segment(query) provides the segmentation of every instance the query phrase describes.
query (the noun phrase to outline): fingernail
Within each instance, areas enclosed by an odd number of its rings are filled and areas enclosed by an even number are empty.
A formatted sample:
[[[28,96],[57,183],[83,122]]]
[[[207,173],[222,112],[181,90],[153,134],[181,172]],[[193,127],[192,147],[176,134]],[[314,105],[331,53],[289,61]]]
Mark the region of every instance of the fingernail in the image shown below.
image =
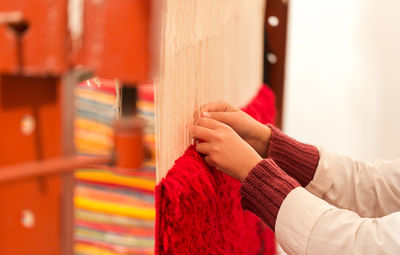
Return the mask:
[[[207,112],[203,112],[203,117],[210,118],[211,118],[211,115]]]

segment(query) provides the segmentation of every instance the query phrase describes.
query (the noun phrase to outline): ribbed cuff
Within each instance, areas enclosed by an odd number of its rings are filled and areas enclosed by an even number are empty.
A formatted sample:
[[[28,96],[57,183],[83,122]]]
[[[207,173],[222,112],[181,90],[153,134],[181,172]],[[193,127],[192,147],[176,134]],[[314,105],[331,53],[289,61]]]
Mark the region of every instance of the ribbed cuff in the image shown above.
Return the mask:
[[[264,159],[254,168],[250,172],[243,182],[240,191],[242,197],[241,202],[242,208],[251,211],[259,217],[273,230],[275,230],[275,223],[281,205],[284,200],[291,190],[299,186],[299,183],[288,175],[282,170],[278,166],[272,159]]]
[[[267,156],[275,161],[279,167],[296,180],[304,187],[312,180],[318,165],[319,159],[319,153],[316,147],[302,143],[286,135],[277,128],[272,125],[267,125],[272,129],[267,152]]]

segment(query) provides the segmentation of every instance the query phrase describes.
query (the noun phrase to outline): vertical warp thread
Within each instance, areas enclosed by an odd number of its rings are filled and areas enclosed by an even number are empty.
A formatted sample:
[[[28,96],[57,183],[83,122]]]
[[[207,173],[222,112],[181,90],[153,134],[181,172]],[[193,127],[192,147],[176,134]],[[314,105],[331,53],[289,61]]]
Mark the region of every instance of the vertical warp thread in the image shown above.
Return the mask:
[[[222,1],[206,0],[179,1],[175,0],[165,0],[161,5],[160,57],[159,72],[155,81],[156,89],[156,135],[157,157],[157,181],[161,180],[173,163],[186,149],[190,144],[190,129],[192,124],[193,112],[202,104],[214,101],[224,100],[237,106],[241,106],[248,102],[262,82],[263,23],[264,17],[265,0],[254,0],[250,1],[236,0]]]

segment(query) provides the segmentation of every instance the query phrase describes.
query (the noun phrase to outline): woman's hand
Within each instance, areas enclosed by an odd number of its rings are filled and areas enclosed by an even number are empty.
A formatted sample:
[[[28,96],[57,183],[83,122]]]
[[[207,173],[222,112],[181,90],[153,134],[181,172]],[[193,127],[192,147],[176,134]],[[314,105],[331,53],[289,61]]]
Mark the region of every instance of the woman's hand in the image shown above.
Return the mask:
[[[208,118],[209,117],[213,119],[223,123],[229,126],[243,139],[252,147],[253,147],[262,158],[266,158],[269,138],[271,134],[271,131],[269,127],[260,123],[244,112],[237,108],[232,106],[227,103],[223,102],[217,102],[204,105],[200,108],[203,113],[204,111],[203,116],[209,114]]]
[[[262,159],[254,149],[247,143],[229,126],[223,123],[210,118],[200,117],[192,128],[192,136],[203,141],[196,145],[196,151],[205,155],[205,160],[208,165],[212,166],[237,179],[243,181],[249,173]]]

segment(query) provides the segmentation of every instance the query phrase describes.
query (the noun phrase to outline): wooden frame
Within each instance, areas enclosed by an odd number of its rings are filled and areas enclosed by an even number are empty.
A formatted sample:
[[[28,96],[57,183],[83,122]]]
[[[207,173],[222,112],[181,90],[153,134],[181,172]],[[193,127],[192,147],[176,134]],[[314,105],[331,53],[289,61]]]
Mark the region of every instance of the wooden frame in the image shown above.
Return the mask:
[[[282,127],[282,121],[284,93],[284,85],[285,67],[286,51],[287,29],[288,5],[287,1],[281,0],[271,0],[267,2],[265,18],[265,23],[264,60],[264,82],[270,86],[276,95],[276,105],[278,114],[277,116],[276,123],[278,127]]]

